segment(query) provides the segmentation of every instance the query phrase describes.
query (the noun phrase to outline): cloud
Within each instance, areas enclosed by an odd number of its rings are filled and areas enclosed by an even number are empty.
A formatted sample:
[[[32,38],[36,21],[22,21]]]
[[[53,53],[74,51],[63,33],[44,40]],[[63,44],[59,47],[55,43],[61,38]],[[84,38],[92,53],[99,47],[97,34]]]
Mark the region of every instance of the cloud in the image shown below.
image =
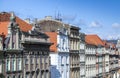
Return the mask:
[[[90,24],[90,27],[94,28],[98,28],[103,26],[102,25],[100,22],[96,21],[92,21]]]
[[[113,23],[112,26],[114,28],[120,28],[120,23]]]

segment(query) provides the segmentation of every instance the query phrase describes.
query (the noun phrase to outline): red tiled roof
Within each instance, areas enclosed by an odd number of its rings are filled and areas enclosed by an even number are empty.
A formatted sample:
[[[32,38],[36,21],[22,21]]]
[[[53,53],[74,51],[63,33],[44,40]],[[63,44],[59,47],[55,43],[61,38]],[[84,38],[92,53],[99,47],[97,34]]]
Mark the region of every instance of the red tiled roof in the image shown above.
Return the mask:
[[[5,37],[8,33],[8,28],[7,28],[10,22],[10,13],[5,13],[7,12],[3,13],[0,13],[0,34],[4,33],[5,35]],[[27,32],[32,29],[32,26],[21,19],[19,17],[15,16],[16,18],[16,23],[18,24],[21,31]]]
[[[57,52],[57,32],[45,32],[45,34],[47,34],[49,36],[51,44],[52,43],[54,44],[50,46],[50,51],[53,52]]]
[[[9,22],[0,22],[0,36],[2,33],[6,36],[8,34],[8,30],[7,32],[8,29],[8,26]]]
[[[101,40],[99,36],[95,35],[86,35],[85,37],[85,41],[88,45],[89,44],[97,46],[99,45],[104,46],[104,44],[102,40]]]
[[[17,22],[19,26],[21,31],[27,32],[32,29],[32,26],[24,21],[18,17],[16,17],[16,22]]]

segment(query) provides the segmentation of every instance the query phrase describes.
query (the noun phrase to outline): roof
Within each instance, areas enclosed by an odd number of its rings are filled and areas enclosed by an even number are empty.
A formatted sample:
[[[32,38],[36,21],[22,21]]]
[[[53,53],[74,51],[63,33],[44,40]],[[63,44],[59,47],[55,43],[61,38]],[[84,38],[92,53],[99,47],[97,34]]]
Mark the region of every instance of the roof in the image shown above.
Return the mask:
[[[53,52],[57,52],[57,32],[45,32],[49,37],[50,38],[50,42],[54,44],[50,46],[50,51]]]
[[[0,22],[0,34],[4,34],[5,36],[9,33],[8,32],[7,29],[8,31],[8,26],[9,22]]]
[[[67,29],[69,28],[69,24],[66,24],[60,21],[52,19],[43,19],[38,22],[38,23],[41,28],[42,31],[47,32],[53,31],[57,31],[57,29],[63,28],[63,27]]]
[[[101,45],[99,46],[104,46],[104,44],[102,40],[101,41],[100,37],[95,34],[96,35],[87,35],[85,36],[85,40],[86,44],[88,44],[97,46]]]
[[[27,32],[32,29],[32,25],[29,24],[24,21],[18,17],[16,17],[16,22],[17,22],[19,26],[21,31]]]
[[[2,12],[1,14],[0,12],[0,34],[4,33],[5,35],[5,37],[8,33],[8,26],[10,22],[10,18],[11,14],[6,12]],[[18,25],[19,25],[20,31],[28,32],[28,31],[32,29],[32,26],[21,19],[19,17],[15,16],[15,20]]]
[[[112,42],[109,42],[104,40],[103,42],[106,48],[116,48],[116,44]]]
[[[81,28],[77,27],[72,25],[71,27],[72,29],[81,30]]]

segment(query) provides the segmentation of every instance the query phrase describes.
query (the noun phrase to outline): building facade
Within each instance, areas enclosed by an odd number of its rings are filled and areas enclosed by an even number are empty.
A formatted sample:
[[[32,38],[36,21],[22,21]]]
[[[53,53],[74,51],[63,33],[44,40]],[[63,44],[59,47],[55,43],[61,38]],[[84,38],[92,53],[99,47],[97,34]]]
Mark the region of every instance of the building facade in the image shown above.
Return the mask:
[[[53,19],[50,17],[48,18],[47,16],[45,19],[38,22],[38,23],[40,26],[41,30],[47,34],[50,38],[50,40],[53,44],[50,48],[51,54],[50,52],[51,60],[51,78],[69,78],[69,46],[68,35],[69,29],[67,28],[67,24],[64,24],[62,21]]]
[[[96,60],[97,58],[96,62],[97,68],[96,73],[97,71],[97,77],[103,78],[101,77],[103,77],[104,69],[105,68],[103,64],[104,64],[104,62],[105,56],[103,54],[104,50],[104,46],[103,45],[99,45],[97,46],[96,55]]]
[[[103,77],[108,78],[110,77],[109,70],[110,69],[109,62],[110,62],[109,59],[110,50],[110,46],[107,41],[103,41],[104,45],[103,56]]]
[[[79,44],[80,40],[79,33],[80,28],[79,27],[71,26],[70,29],[69,41],[70,45],[70,78],[80,78],[80,57],[79,48]]]
[[[20,29],[17,23],[16,22],[15,17],[13,13],[10,14],[5,12],[1,12],[3,13],[0,13],[1,18],[2,17],[0,21],[1,22],[1,26],[4,26],[0,28],[2,29],[0,32],[3,32],[1,33],[5,36],[2,42],[2,50],[0,50],[4,53],[3,54],[2,56],[4,57],[3,60],[2,68],[4,71],[2,72],[5,78],[12,78],[10,77],[15,78],[19,78],[23,77],[22,68],[22,64],[23,66],[22,62],[23,58],[22,60],[22,52],[19,46],[19,33]],[[6,29],[3,28],[6,27]]]
[[[103,77],[103,57],[102,56],[104,44],[103,42],[99,37],[99,36],[92,34],[94,35],[86,35],[85,40],[87,45],[86,48],[86,54],[89,54],[87,55],[86,56],[86,60],[89,60],[87,61],[85,62],[89,64],[86,65],[86,75],[88,78],[92,78],[96,77],[101,78]]]
[[[119,67],[118,74],[119,74],[118,77],[120,77],[120,39],[117,40],[116,48],[118,49],[118,53],[119,57],[118,62]]]
[[[109,43],[110,47],[110,57],[109,55],[110,62],[109,63],[110,67],[109,71],[110,75],[111,78],[119,78],[119,72],[118,74],[119,68],[119,57],[118,50],[115,44],[111,43]]]
[[[3,61],[4,63],[2,65],[2,69],[4,69],[4,71],[2,72],[5,78],[41,78],[50,78],[50,61],[49,52],[49,48],[51,44],[49,41],[49,37],[45,34],[41,32],[39,32],[37,27],[35,26],[32,27],[31,25],[25,22],[18,17],[13,14],[15,13],[8,13],[4,12],[0,14],[0,17],[2,17],[2,19],[0,19],[0,26],[2,30],[0,30],[0,33],[3,33],[5,36],[5,38],[3,42],[3,49],[2,51],[4,55]]]
[[[85,63],[85,61],[86,57],[85,59],[86,54],[85,56],[85,48],[86,48],[85,44],[86,46],[85,41],[85,34],[84,33],[80,33],[80,56],[79,54],[80,58],[80,78],[85,78],[85,66],[86,68]]]
[[[86,57],[85,62],[86,71],[85,74],[85,78],[92,78],[96,77],[96,67],[95,69],[96,63],[96,46],[95,45],[87,44],[86,43],[86,48],[85,52],[86,56],[84,57]]]
[[[27,33],[23,32],[22,35],[21,39],[22,47],[24,48],[23,55],[24,60],[23,61],[24,65],[23,70],[24,68],[24,78],[50,78],[50,58],[49,54],[50,52],[49,48],[51,44],[49,41],[48,36],[45,34],[37,31],[37,28],[36,27]]]

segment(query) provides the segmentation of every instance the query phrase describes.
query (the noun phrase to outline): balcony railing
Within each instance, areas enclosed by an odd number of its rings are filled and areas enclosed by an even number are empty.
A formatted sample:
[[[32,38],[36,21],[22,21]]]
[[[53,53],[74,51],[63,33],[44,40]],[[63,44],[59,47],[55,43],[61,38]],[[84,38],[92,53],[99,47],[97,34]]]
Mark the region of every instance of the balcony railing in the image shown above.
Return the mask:
[[[85,54],[96,54],[95,50],[87,50],[86,49]]]
[[[50,41],[40,38],[35,38],[27,37],[29,38],[26,37],[24,38],[23,38],[22,42],[26,41],[37,42],[48,42]]]

